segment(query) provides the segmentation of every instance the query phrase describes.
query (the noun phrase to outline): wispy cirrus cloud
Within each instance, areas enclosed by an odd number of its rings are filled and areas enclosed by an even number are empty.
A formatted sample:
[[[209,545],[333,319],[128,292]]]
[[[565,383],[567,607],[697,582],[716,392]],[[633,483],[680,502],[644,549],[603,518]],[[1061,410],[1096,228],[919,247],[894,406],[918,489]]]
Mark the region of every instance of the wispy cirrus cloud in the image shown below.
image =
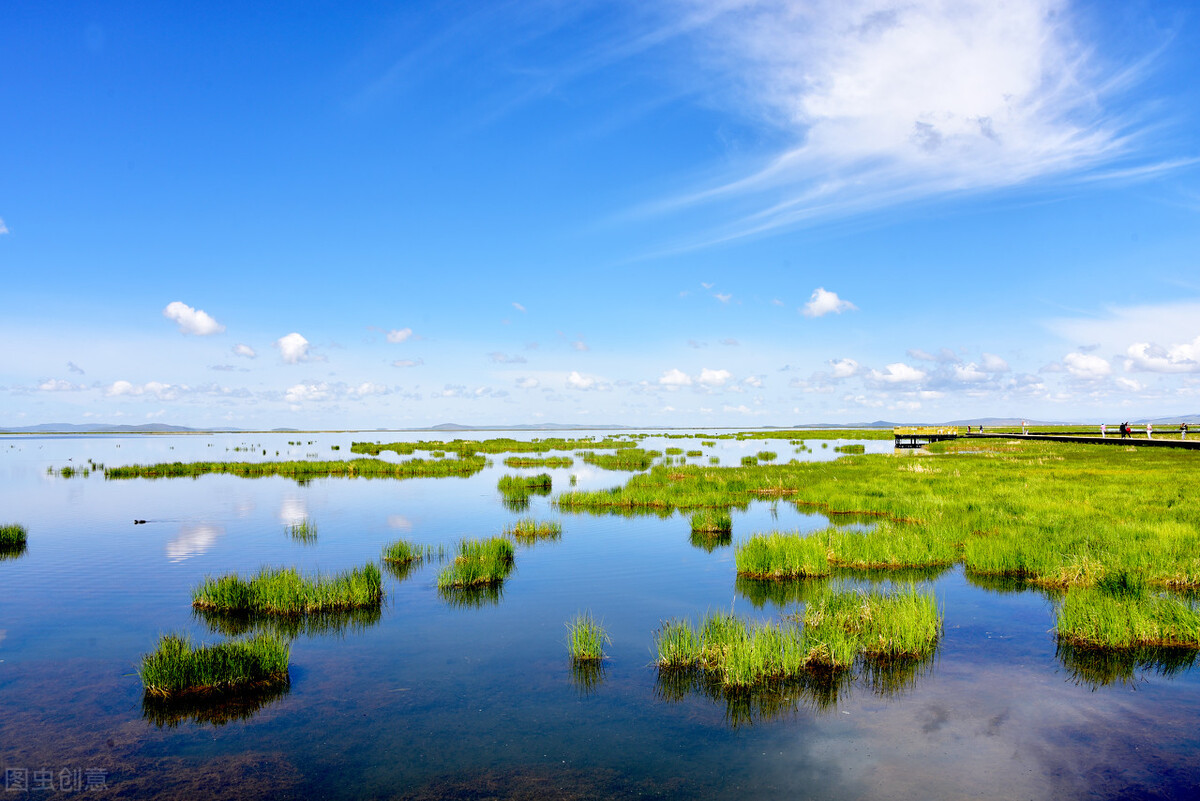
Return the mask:
[[[1076,9],[1063,0],[855,0],[796,3],[785,0],[684,0],[683,7],[705,23],[697,28],[706,83],[724,87],[723,101],[735,111],[767,123],[792,143],[749,170],[718,184],[659,204],[658,211],[717,201],[736,200],[752,209],[722,229],[709,233],[707,244],[936,196],[992,190],[1053,177],[1079,176],[1100,166],[1124,178],[1141,143],[1137,134],[1151,126],[1114,102],[1121,91],[1138,82],[1147,64],[1103,65],[1089,42],[1083,40]],[[1133,165],[1135,174],[1149,174],[1176,166],[1176,161]]]

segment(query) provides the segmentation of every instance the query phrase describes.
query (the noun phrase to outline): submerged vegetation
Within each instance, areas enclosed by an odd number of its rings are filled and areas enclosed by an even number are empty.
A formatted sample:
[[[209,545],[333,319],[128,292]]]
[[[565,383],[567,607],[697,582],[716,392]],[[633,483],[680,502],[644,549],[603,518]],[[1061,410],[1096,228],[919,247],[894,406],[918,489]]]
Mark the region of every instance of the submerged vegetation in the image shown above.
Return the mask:
[[[361,567],[330,576],[319,575],[306,576],[291,568],[263,568],[255,577],[244,579],[234,574],[207,579],[193,591],[193,605],[198,608],[230,613],[260,613],[286,615],[300,615],[379,606],[383,598],[381,571],[376,564],[369,563]]]
[[[160,697],[171,697],[200,693],[221,693],[258,685],[287,684],[290,644],[285,639],[265,633],[246,640],[236,640],[210,646],[196,646],[189,638],[173,635],[163,636],[154,652],[143,656],[138,671],[147,695]]]
[[[288,534],[294,540],[307,544],[315,543],[317,539],[317,525],[307,518],[299,522],[288,525]]]
[[[473,457],[433,460],[414,459],[401,462],[391,462],[375,459],[360,459],[325,461],[245,462],[180,462],[105,468],[105,478],[112,479],[197,477],[209,474],[228,474],[249,478],[281,476],[302,481],[326,477],[399,478],[471,476],[487,467],[487,460],[479,455]]]

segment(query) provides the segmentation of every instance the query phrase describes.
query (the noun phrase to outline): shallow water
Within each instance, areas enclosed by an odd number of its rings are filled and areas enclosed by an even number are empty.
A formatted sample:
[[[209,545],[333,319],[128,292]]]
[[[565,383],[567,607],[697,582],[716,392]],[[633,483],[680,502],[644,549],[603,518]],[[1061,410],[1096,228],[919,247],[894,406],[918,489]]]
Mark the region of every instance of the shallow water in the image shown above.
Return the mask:
[[[243,479],[219,474],[193,479],[106,481],[97,474],[65,480],[46,467],[226,459],[349,458],[352,439],[394,440],[407,435],[370,433],[44,437],[0,437],[0,521],[22,522],[30,531],[27,551],[0,561],[0,764],[10,789],[24,777],[31,795],[75,795],[89,779],[111,797],[576,797],[1013,798],[1190,798],[1200,794],[1200,686],[1189,655],[1169,663],[1091,662],[1055,648],[1052,597],[995,582],[981,587],[956,569],[903,578],[928,582],[945,610],[945,637],[933,662],[883,677],[858,676],[843,686],[794,687],[760,696],[730,697],[706,687],[662,679],[652,664],[652,635],[662,620],[725,608],[761,620],[799,611],[811,586],[772,587],[736,581],[731,546],[691,542],[688,517],[563,515],[535,495],[527,512],[508,511],[495,490],[498,476],[512,472],[501,463],[470,478],[388,480],[320,479],[302,486],[284,478]],[[383,544],[398,537],[451,548],[463,536],[487,537],[526,514],[563,522],[562,538],[517,548],[516,568],[498,595],[450,602],[436,591],[436,563],[385,575],[386,602],[380,614],[313,622],[294,631],[290,688],[230,705],[147,706],[133,667],[163,632],[184,632],[211,642],[236,632],[192,612],[189,592],[205,575],[254,571],[265,564],[336,571],[377,559]],[[603,620],[612,641],[600,675],[573,675],[565,650],[565,622],[585,608]],[[783,502],[758,502],[733,514],[734,542],[760,531],[819,529],[828,521]],[[787,458],[836,458],[835,442],[808,441],[811,453],[796,454],[787,441],[718,441],[697,464],[716,453],[726,465],[765,448]],[[557,493],[576,475],[580,489],[621,485],[630,474],[593,469],[577,459],[574,468],[551,471]],[[285,527],[307,517],[319,526],[315,544],[293,541]],[[699,440],[650,438],[642,447],[700,449]],[[891,442],[864,442],[868,452],[891,452]],[[463,438],[510,435],[474,431]]]

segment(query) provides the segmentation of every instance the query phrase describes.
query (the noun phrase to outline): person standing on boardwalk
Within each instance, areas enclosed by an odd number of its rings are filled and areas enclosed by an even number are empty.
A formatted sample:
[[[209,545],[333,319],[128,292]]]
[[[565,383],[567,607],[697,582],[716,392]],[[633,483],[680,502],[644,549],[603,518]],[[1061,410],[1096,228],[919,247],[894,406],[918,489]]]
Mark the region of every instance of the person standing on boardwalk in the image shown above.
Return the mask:
[[[1186,439],[1188,429],[1188,425],[1186,422],[1182,422],[1180,426],[1181,435],[1181,439]]]
[[[1152,423],[1148,422],[1146,425],[1146,430],[1147,438],[1150,439],[1152,438]]]
[[[1123,422],[1120,426],[1120,435],[1122,439],[1129,437],[1129,422]]]
[[[1101,424],[1100,427],[1100,431],[1102,438],[1106,438],[1106,424]]]
[[[1022,435],[1028,435],[1028,425],[1026,420],[1022,420]]]

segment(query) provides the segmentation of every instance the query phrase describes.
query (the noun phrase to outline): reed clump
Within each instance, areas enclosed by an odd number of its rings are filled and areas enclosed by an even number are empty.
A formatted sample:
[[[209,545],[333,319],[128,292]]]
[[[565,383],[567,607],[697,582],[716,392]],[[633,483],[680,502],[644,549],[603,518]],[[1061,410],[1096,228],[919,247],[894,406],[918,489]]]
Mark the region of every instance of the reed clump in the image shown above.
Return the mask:
[[[258,613],[292,615],[319,613],[365,607],[378,607],[382,601],[382,574],[377,564],[369,563],[362,567],[332,575],[303,575],[293,568],[264,568],[249,580],[233,574],[207,579],[192,592],[194,607],[232,613]]]
[[[604,657],[603,648],[610,640],[601,622],[594,619],[590,612],[585,612],[579,614],[572,620],[567,623],[567,646],[570,657],[573,662],[601,661]]]
[[[385,545],[382,552],[382,559],[386,562],[396,564],[408,564],[420,562],[428,558],[441,558],[443,554],[442,546],[422,545],[401,539],[392,542]]]
[[[567,456],[537,457],[514,457],[506,457],[503,462],[507,467],[516,469],[523,468],[546,468],[550,469],[569,468],[574,465],[574,459]]]
[[[318,531],[316,523],[307,518],[299,522],[288,525],[288,534],[292,539],[306,544],[316,543]]]
[[[769,682],[795,680],[814,670],[849,670],[858,660],[923,659],[934,653],[941,633],[942,619],[933,597],[910,588],[888,594],[827,590],[807,606],[801,628],[792,623],[748,623],[728,613],[707,613],[696,626],[687,621],[669,621],[661,626],[655,637],[660,671],[700,671],[726,687],[751,687]]]
[[[511,572],[514,562],[514,548],[512,543],[503,537],[494,537],[487,540],[462,540],[459,545],[458,554],[452,563],[440,572],[437,582],[439,589],[450,589],[478,587],[501,584]]]
[[[511,525],[505,528],[503,534],[519,542],[530,543],[543,540],[560,538],[562,533],[562,525],[555,521],[539,521],[533,518],[521,518]]]
[[[189,477],[194,478],[209,474],[228,474],[248,478],[279,476],[302,481],[325,477],[372,478],[465,477],[479,472],[487,466],[486,457],[476,457],[430,460],[413,459],[402,462],[389,462],[377,459],[358,459],[327,461],[235,462],[180,462],[105,468],[105,478],[114,480],[141,478],[151,479]]]
[[[13,523],[0,525],[0,548],[17,548],[25,545],[27,540],[27,530],[24,525]]]
[[[1069,589],[1058,611],[1056,625],[1058,637],[1074,646],[1109,649],[1174,648],[1200,649],[1200,614],[1194,605],[1182,599],[1141,589],[1117,590],[1102,587],[1080,588]]]
[[[546,472],[531,476],[509,475],[502,476],[498,482],[498,489],[502,494],[507,495],[547,494],[552,488],[552,476]]]
[[[837,446],[834,448],[835,452],[847,454],[865,454],[865,446],[861,444],[847,444],[845,445]]]
[[[585,463],[607,470],[622,471],[643,471],[649,469],[655,459],[663,455],[660,451],[652,450],[645,450],[638,448],[627,448],[619,450],[614,453],[598,453],[590,451],[583,451],[581,455]]]
[[[161,638],[155,651],[143,656],[138,671],[146,692],[150,696],[167,698],[200,693],[221,693],[259,685],[287,684],[290,644],[286,639],[270,634],[261,634],[248,639],[231,641],[211,646],[196,645],[187,637],[167,634]]]
[[[698,510],[692,514],[690,520],[692,532],[716,535],[729,535],[732,531],[732,519],[730,513],[725,510],[706,510]]]
[[[768,535],[757,535],[735,547],[735,562],[738,575],[751,578],[768,579],[794,579],[827,576],[831,571],[828,548],[819,538],[783,534],[776,532]]]

